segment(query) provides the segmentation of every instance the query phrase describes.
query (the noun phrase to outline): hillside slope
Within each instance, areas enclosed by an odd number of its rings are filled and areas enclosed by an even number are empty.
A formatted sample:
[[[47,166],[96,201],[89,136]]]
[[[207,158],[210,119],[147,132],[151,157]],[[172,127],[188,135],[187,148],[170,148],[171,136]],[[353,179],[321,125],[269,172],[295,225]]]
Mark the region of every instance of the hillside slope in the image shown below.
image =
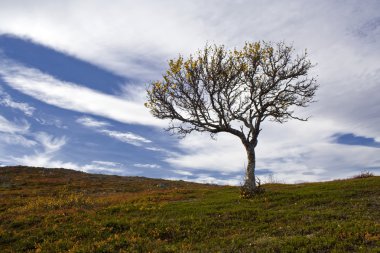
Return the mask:
[[[380,177],[294,185],[265,185],[266,192],[252,200],[239,199],[239,188],[235,187],[206,185],[192,183],[135,177],[125,177],[88,174],[69,170],[20,167],[0,167],[0,252],[163,252],[307,252],[380,252]]]

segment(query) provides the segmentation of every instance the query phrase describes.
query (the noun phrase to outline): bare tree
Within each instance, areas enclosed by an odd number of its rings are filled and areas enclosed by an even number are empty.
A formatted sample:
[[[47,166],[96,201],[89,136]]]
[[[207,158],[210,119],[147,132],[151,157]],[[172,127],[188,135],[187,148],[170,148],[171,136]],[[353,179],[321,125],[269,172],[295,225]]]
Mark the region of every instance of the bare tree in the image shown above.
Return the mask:
[[[242,49],[227,50],[222,46],[208,46],[186,59],[181,56],[169,61],[169,67],[162,80],[151,83],[147,90],[148,98],[146,105],[155,117],[163,119],[170,119],[171,123],[166,130],[183,137],[194,131],[211,133],[211,137],[220,132],[227,132],[240,138],[247,152],[248,162],[244,187],[246,193],[253,194],[257,191],[255,172],[255,166],[256,160],[255,153],[262,122],[267,119],[281,123],[291,119],[306,121],[308,119],[294,116],[294,107],[306,107],[311,103],[318,87],[314,78],[309,78],[308,73],[312,65],[308,59],[306,51],[300,55],[294,55],[294,48],[283,43],[257,42],[255,43],[246,43]]]

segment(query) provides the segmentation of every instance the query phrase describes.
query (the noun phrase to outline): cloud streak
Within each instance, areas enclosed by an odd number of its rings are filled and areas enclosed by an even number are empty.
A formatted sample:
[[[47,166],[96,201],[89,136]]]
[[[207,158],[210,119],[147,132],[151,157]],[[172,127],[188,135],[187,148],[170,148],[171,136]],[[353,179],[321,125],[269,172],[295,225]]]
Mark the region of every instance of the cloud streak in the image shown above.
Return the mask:
[[[98,128],[107,127],[111,125],[107,122],[103,121],[95,120],[93,118],[89,117],[82,117],[78,119],[77,118],[77,123],[79,123],[84,126],[91,128]]]
[[[32,116],[35,110],[35,108],[26,103],[18,102],[14,101],[11,96],[2,90],[1,85],[0,87],[0,105],[1,105],[15,109],[22,111],[25,115],[30,116]]]
[[[52,168],[61,168],[72,169],[91,173],[114,174],[125,174],[127,171],[121,164],[107,161],[93,161],[90,163],[81,165],[74,162],[66,162],[56,158],[60,150],[65,146],[67,142],[67,138],[64,136],[60,137],[56,137],[48,134],[44,132],[39,132],[34,134],[36,142],[40,147],[34,150],[34,154],[26,155],[19,157],[15,157],[13,156],[5,162],[9,163],[30,166]],[[120,168],[116,168],[116,166],[120,166]]]
[[[152,141],[145,138],[139,135],[135,134],[131,132],[123,132],[111,130],[105,128],[112,125],[107,122],[101,121],[99,121],[87,116],[76,119],[78,123],[84,126],[92,129],[104,135],[105,135],[122,142],[137,146],[141,146],[144,144],[151,143]]]
[[[36,142],[24,136],[26,134],[28,134],[30,125],[29,124],[26,120],[22,120],[22,124],[18,123],[12,122],[0,115],[0,140],[1,140],[3,144],[14,145],[20,145],[26,147],[31,147],[37,144],[36,143]]]
[[[145,164],[137,163],[133,165],[136,167],[141,168],[157,169],[162,167],[161,166],[156,164]]]
[[[48,104],[56,106],[65,109],[101,116],[124,123],[137,124],[153,126],[163,126],[163,122],[157,119],[153,118],[143,104],[139,104],[130,102],[123,98],[106,94],[72,83],[59,80],[36,69],[23,66],[10,60],[0,59],[0,74],[3,79],[8,85],[17,90],[32,97]]]
[[[57,160],[53,159],[57,152],[65,145],[67,140],[65,136],[61,137],[55,137],[44,132],[39,132],[34,134],[35,140],[39,143],[39,148],[34,149],[34,154],[25,155],[20,157],[12,157],[13,162],[17,164],[30,166],[43,167],[70,168],[74,167],[72,163],[67,163]]]
[[[7,119],[0,115],[0,132],[9,133],[13,134],[16,133],[26,133],[28,130],[30,126],[28,122],[24,120],[23,119],[21,124],[17,124],[13,122],[7,120]]]
[[[131,144],[136,146],[140,146],[145,143],[149,143],[153,142],[143,137],[130,132],[122,132],[109,130],[103,129],[104,130],[100,130],[100,132],[110,137],[120,141],[123,142]]]

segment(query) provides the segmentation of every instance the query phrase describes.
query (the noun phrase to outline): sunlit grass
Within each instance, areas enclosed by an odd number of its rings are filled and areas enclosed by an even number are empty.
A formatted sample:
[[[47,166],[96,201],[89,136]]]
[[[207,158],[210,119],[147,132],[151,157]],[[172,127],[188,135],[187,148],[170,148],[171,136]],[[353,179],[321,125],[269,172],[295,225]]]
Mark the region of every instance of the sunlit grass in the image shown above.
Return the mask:
[[[329,182],[294,185],[276,184],[265,185],[265,193],[251,200],[240,199],[238,187],[217,186],[141,178],[128,178],[113,176],[93,175],[67,170],[54,170],[31,168],[0,168],[0,252],[180,252],[332,252],[380,252],[380,177],[370,177]]]

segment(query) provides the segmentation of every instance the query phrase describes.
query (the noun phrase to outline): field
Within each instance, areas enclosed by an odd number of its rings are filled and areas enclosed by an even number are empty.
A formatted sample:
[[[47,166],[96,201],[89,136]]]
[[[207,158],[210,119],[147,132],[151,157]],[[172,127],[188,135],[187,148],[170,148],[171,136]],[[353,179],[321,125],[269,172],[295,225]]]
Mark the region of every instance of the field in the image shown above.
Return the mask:
[[[292,185],[280,184],[264,184],[265,193],[253,199],[247,200],[239,198],[239,187],[205,185],[185,182],[135,177],[124,177],[88,174],[70,170],[20,167],[0,167],[0,252],[380,252],[380,177],[373,176],[368,178],[341,180],[329,182]]]

